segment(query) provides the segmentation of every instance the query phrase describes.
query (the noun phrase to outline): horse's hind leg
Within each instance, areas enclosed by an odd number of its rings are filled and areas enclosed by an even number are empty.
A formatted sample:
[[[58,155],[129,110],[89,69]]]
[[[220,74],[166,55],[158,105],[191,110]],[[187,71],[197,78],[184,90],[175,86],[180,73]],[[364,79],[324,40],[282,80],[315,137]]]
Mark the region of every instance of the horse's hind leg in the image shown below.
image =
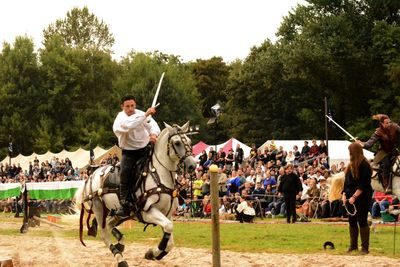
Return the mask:
[[[162,227],[164,233],[162,239],[157,247],[149,249],[146,253],[145,256],[146,259],[153,260],[155,259],[160,260],[173,248],[174,244],[172,233],[173,233],[173,224],[171,220],[170,220],[162,213],[158,210],[153,208],[148,212],[143,214],[143,218],[146,222],[158,225]]]

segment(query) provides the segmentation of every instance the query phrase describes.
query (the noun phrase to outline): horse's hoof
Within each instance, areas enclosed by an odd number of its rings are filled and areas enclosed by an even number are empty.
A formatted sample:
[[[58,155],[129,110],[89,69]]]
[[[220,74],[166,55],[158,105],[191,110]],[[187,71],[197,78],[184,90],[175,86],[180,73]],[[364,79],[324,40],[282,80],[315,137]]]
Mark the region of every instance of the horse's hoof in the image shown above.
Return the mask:
[[[145,259],[150,260],[155,260],[154,254],[153,253],[151,249],[149,249],[145,254]]]
[[[129,266],[127,262],[125,260],[123,261],[122,261],[118,263],[118,267],[128,267]]]
[[[125,245],[118,243],[115,245],[115,249],[116,247],[121,253],[124,252]]]

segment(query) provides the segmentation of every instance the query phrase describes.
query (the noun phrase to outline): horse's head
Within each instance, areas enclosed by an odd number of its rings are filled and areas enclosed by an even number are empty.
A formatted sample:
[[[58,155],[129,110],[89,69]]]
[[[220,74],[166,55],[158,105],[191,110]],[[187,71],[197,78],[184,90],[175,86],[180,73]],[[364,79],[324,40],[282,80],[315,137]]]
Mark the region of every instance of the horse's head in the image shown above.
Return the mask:
[[[190,173],[194,172],[196,168],[196,162],[192,152],[191,139],[187,135],[189,128],[189,122],[188,122],[182,126],[175,125],[171,126],[166,123],[164,123],[168,132],[169,137],[168,138],[168,155],[171,157],[175,157],[179,162],[179,164],[184,164],[184,168]]]

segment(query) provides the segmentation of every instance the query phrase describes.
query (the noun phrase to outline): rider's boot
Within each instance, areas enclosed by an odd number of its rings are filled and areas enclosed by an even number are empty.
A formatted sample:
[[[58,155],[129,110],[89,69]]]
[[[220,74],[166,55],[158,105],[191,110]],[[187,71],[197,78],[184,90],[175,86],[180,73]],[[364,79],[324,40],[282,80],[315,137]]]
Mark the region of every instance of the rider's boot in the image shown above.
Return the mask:
[[[117,216],[124,217],[126,217],[130,215],[130,207],[128,199],[128,195],[129,193],[128,189],[128,185],[127,181],[128,177],[125,177],[121,175],[120,177],[120,181],[119,198],[121,207],[120,207],[116,210],[114,214]]]
[[[391,177],[384,177],[382,178],[383,186],[384,191],[385,189],[385,194],[392,194],[392,179],[389,178]]]
[[[392,194],[392,180],[390,176],[388,179],[387,177],[387,184],[386,182],[385,193],[388,194]]]

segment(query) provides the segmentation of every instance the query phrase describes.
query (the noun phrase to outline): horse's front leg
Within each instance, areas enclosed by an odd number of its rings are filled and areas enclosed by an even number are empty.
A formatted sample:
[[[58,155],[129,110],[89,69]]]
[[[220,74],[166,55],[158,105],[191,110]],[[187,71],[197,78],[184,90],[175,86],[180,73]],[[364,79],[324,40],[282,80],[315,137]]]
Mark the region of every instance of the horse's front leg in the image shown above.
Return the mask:
[[[114,245],[111,240],[111,231],[114,236],[118,233],[116,231],[112,231],[116,223],[116,218],[112,217],[108,217],[107,218],[104,213],[108,211],[105,210],[102,202],[98,199],[94,199],[93,210],[95,214],[99,226],[101,230],[101,236],[105,245],[109,248],[117,262],[119,267],[127,267],[128,265],[124,258],[122,254],[123,250],[123,245],[121,248],[120,244],[123,238],[122,234],[116,229],[120,235],[120,238],[117,237],[118,243]],[[106,217],[105,227],[103,229],[103,221],[105,217]]]
[[[153,207],[149,212],[143,214],[143,218],[146,222],[155,224],[161,226],[163,230],[163,235],[162,239],[157,247],[149,249],[145,254],[145,258],[151,260],[156,260],[154,259],[161,260],[172,249],[174,245],[173,236],[172,237],[173,231],[173,225],[172,221],[167,218],[163,213]]]

